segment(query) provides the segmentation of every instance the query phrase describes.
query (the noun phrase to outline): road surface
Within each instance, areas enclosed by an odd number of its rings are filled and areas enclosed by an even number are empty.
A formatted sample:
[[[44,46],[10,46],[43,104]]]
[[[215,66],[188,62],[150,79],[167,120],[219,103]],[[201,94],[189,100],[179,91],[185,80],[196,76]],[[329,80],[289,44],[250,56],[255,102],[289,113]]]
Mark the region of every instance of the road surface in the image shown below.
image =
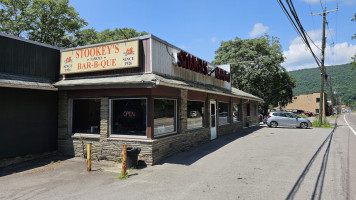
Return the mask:
[[[132,176],[125,180],[116,179],[118,172],[114,173],[102,166],[89,173],[85,171],[85,161],[77,158],[65,160],[46,165],[39,163],[33,166],[29,165],[22,169],[1,169],[0,174],[0,199],[107,199],[226,199],[328,199],[332,200],[349,199],[355,199],[356,160],[356,137],[344,119],[356,131],[356,119],[355,113],[337,118],[338,127],[334,129],[313,128],[309,129],[256,127],[243,130],[244,136],[233,134],[221,137],[213,141],[177,154],[165,160],[160,164],[155,166],[133,171]]]

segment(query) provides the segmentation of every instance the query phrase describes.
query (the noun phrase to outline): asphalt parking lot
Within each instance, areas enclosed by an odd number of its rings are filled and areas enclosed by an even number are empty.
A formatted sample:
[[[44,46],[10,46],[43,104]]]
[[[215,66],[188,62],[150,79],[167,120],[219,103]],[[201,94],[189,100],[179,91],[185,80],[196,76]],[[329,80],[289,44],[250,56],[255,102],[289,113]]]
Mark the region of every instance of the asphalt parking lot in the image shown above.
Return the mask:
[[[86,160],[78,158],[49,157],[45,159],[29,162],[3,169],[0,173],[0,199],[310,199],[316,197],[322,197],[319,199],[346,199],[345,189],[341,179],[343,175],[341,170],[338,145],[333,144],[331,134],[332,129],[313,128],[309,129],[285,128],[268,128],[263,125],[243,130],[243,135],[230,134],[184,152],[174,155],[155,166],[150,166],[130,172],[131,176],[125,180],[121,180],[116,177],[120,172],[120,166],[113,162],[103,161],[93,163],[93,171],[86,172]],[[327,163],[325,163],[325,155],[327,155]]]

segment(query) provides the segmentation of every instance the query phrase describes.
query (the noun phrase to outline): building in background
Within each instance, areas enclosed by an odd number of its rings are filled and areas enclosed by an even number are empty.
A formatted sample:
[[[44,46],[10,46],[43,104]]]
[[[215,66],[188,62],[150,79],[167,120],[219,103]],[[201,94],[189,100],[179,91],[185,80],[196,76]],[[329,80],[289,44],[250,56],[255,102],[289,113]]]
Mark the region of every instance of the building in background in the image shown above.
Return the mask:
[[[320,93],[314,93],[310,94],[303,94],[296,96],[293,97],[292,103],[290,103],[282,109],[290,111],[295,110],[300,110],[304,111],[311,112],[314,114],[319,114],[320,102]],[[323,105],[323,109],[326,115],[328,115],[332,114],[330,111],[327,101],[327,96],[325,92],[323,97],[324,101]]]
[[[142,148],[139,158],[149,164],[155,164],[172,154],[211,140],[228,133],[238,134],[240,129],[247,125],[258,125],[258,104],[262,99],[232,87],[230,80],[230,73],[228,69],[213,65],[162,40],[152,35],[148,35],[137,38],[82,47],[61,50],[61,71],[62,79],[53,85],[59,89],[58,141],[59,151],[63,154],[81,156],[85,153],[86,143],[93,142],[93,158],[113,160],[120,156],[122,144]]]
[[[0,166],[9,164],[17,159],[30,158],[37,155],[55,151],[57,150],[57,112],[58,108],[57,97],[57,89],[51,84],[59,79],[59,71],[60,53],[59,48],[11,36],[4,34],[0,34],[0,92],[1,96],[0,101]]]

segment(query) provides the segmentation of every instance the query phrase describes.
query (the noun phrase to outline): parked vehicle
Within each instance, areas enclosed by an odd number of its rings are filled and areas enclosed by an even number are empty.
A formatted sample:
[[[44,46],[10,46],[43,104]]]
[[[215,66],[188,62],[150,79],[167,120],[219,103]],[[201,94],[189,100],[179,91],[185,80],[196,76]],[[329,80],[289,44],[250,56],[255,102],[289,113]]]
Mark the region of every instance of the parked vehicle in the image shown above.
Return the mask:
[[[192,118],[200,117],[200,113],[197,111],[190,111],[190,113],[189,117]]]
[[[299,116],[293,113],[289,112],[270,112],[267,118],[267,126],[275,128],[279,126],[292,126],[305,129],[305,128],[312,127],[312,123],[307,119]]]
[[[233,119],[234,123],[236,121],[238,121],[238,113],[235,111],[233,111]]]
[[[309,117],[314,116],[314,114],[313,113],[308,111],[304,111],[304,114]]]
[[[259,122],[260,124],[263,120],[263,115],[261,114],[258,115]]]

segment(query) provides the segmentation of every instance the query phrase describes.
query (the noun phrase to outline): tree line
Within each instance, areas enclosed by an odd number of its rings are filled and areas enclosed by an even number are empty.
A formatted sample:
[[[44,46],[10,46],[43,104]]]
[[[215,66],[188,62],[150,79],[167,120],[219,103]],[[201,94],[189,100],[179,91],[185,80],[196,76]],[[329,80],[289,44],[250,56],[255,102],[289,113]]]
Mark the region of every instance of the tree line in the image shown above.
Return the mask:
[[[341,98],[341,103],[352,107],[356,107],[356,88],[354,87],[356,84],[356,70],[351,70],[351,64],[343,64],[345,65],[326,66],[326,70],[329,77],[329,82],[331,79],[332,87],[333,91],[329,91],[328,87],[325,87],[325,91],[328,96],[328,100],[331,100],[332,94],[330,92],[334,93],[336,91],[338,96]],[[319,68],[313,68],[311,69],[303,69],[289,72],[296,80],[297,83],[295,88],[293,90],[294,95],[307,94],[309,93],[320,92],[320,72]]]
[[[147,34],[147,32],[138,32],[134,29],[130,28],[114,29],[115,30],[106,29],[100,32],[92,28],[82,29],[89,24],[83,19],[79,17],[79,13],[73,7],[69,5],[69,0],[0,0],[0,32],[51,45],[66,48],[106,42],[125,39],[125,37],[131,38]]]

